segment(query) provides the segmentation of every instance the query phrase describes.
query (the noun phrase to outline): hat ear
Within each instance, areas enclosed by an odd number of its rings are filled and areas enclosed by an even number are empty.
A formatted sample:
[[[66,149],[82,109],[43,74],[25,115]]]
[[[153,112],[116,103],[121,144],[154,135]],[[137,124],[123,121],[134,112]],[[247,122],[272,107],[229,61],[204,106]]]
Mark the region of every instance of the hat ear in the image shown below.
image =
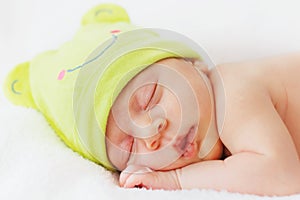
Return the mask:
[[[114,4],[108,3],[104,4],[101,4],[90,9],[82,18],[81,24],[83,25],[101,23],[112,23],[123,22],[130,23],[130,20],[128,15],[125,9],[120,6]]]

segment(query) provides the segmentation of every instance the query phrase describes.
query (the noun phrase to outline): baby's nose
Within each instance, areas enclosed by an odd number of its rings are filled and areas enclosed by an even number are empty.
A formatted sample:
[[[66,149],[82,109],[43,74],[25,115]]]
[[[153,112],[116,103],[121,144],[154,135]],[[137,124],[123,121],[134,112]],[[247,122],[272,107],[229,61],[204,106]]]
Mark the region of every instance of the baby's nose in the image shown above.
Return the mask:
[[[160,134],[155,135],[154,137],[146,139],[145,140],[146,147],[150,150],[155,150],[159,148],[160,144]]]
[[[160,144],[160,142],[162,134],[161,134],[164,129],[166,128],[167,122],[165,119],[160,119],[154,123],[155,129],[155,135],[154,135],[151,137],[147,138],[144,140],[147,148],[151,150],[155,150],[159,148]]]

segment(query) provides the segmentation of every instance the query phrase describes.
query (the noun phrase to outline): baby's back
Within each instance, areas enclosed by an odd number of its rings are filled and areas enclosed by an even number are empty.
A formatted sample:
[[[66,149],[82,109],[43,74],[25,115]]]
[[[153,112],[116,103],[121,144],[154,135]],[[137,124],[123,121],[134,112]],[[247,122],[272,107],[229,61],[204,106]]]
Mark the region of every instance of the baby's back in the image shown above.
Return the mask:
[[[296,146],[297,151],[300,159],[300,54],[294,54],[288,56],[278,57],[268,61],[262,66],[266,68],[265,78],[266,77],[270,79],[269,86],[273,93],[271,97],[278,100],[274,102],[274,105],[280,115],[281,118],[284,122]]]
[[[300,53],[289,55],[264,59],[248,62],[220,65],[215,72],[211,71],[211,78],[214,83],[216,94],[217,117],[219,133],[222,141],[233,153],[241,151],[247,143],[251,143],[251,139],[256,142],[258,141],[256,148],[259,149],[276,138],[275,133],[280,128],[275,128],[278,124],[283,122],[282,132],[287,133],[284,137],[291,137],[296,147],[299,160],[300,157]],[[234,140],[231,138],[241,138],[241,131],[236,130],[249,129],[248,141],[239,145],[239,139]],[[279,116],[281,120],[274,120],[270,123],[259,119],[275,117]],[[276,110],[275,115],[271,114],[272,110]],[[267,126],[275,126],[267,130]],[[281,141],[280,136],[280,132],[277,139]],[[263,138],[262,133],[267,137]]]

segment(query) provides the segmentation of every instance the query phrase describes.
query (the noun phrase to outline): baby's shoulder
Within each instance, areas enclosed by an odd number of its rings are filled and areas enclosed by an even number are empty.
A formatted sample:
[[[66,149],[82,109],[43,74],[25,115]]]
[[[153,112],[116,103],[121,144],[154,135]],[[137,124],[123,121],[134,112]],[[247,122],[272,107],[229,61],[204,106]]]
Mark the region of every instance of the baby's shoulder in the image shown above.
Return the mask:
[[[261,141],[266,141],[259,135],[267,130],[263,130],[267,122],[272,127],[276,127],[275,121],[268,121],[268,118],[272,118],[272,116],[276,115],[273,108],[272,97],[269,86],[270,85],[270,81],[265,75],[266,68],[256,61],[251,62],[237,63],[232,63],[217,66],[210,74],[215,97],[216,117],[218,130],[221,139],[224,144],[232,153],[241,151],[248,151],[260,148],[256,145],[265,146]],[[253,138],[252,144],[248,139]],[[272,130],[268,130],[268,132],[272,132]]]
[[[243,63],[230,63],[226,64],[218,65],[215,69],[211,70],[209,76],[211,81],[214,94],[216,111],[217,122],[220,133],[224,127],[226,118],[227,124],[235,121],[242,113],[246,114],[246,110],[250,109],[257,108],[261,102],[271,98],[268,92],[268,80],[265,79],[263,69],[257,66],[257,64],[253,62],[247,62]]]

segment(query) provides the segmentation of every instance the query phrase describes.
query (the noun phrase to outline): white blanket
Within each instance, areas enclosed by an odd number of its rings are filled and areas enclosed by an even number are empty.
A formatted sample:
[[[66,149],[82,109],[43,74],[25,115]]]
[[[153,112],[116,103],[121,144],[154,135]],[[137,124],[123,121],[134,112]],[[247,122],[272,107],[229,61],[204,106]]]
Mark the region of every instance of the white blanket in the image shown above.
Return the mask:
[[[96,164],[82,158],[64,145],[49,126],[41,114],[34,110],[11,105],[4,97],[1,89],[0,96],[0,199],[135,199],[243,199],[300,199],[300,195],[281,197],[261,197],[250,195],[236,194],[223,191],[203,190],[199,189],[178,191],[148,191],[144,189],[122,189],[117,184],[117,177]],[[155,0],[147,1],[122,0],[116,2],[126,8],[131,17],[133,23],[141,26],[167,28],[187,35],[203,45],[216,63],[228,62],[249,59],[300,50],[300,16],[298,1],[264,1],[258,0],[236,1],[232,0],[226,1],[206,1],[202,0],[196,1]],[[30,0],[26,1],[18,0],[0,2],[0,16],[0,53],[1,57],[0,76],[1,86],[6,73],[16,64],[28,60],[41,51],[55,48],[63,42],[71,38],[79,24],[82,14],[91,7],[102,2],[101,0],[73,1],[66,0],[38,1]]]

